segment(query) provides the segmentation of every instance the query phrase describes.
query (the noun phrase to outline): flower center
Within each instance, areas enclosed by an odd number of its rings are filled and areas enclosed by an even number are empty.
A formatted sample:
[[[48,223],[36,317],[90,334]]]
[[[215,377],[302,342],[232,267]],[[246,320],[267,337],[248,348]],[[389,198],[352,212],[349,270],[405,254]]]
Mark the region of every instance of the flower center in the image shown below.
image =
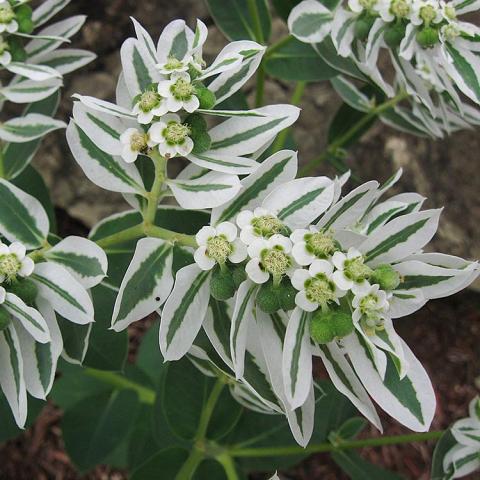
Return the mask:
[[[451,23],[442,27],[442,32],[445,39],[446,40],[451,42],[459,36],[460,36],[460,31],[457,25]]]
[[[13,279],[21,268],[21,263],[18,259],[15,254],[8,254],[0,257],[0,274],[3,274],[7,279],[8,282]]]
[[[174,145],[183,143],[190,132],[190,128],[188,126],[175,121],[171,121],[173,122],[169,122],[163,132],[163,135],[167,142]]]
[[[176,58],[172,56],[170,58],[169,56],[167,61],[164,65],[164,69],[173,71],[174,70],[182,68],[184,66],[182,62]]]
[[[280,246],[277,246],[271,249],[265,249],[261,254],[261,263],[265,270],[275,276],[281,276],[285,274],[291,265],[291,261],[290,257],[286,254]]]
[[[161,100],[161,96],[157,93],[153,91],[147,91],[142,93],[139,101],[139,107],[143,112],[148,113],[153,109],[158,106]]]
[[[307,299],[315,303],[325,306],[331,301],[335,300],[335,287],[334,283],[327,278],[325,274],[319,273],[314,277],[305,281],[305,291]]]
[[[133,151],[140,152],[146,149],[147,148],[148,136],[146,133],[142,133],[138,132],[137,133],[133,133],[131,137],[130,138],[130,146]]]
[[[8,6],[4,6],[0,7],[0,23],[4,24],[8,24],[9,23],[15,18],[15,14],[11,6],[7,5]]]
[[[369,278],[372,273],[372,271],[368,266],[364,265],[364,261],[363,257],[354,257],[356,258],[349,259],[344,262],[344,273],[346,277],[353,281],[360,282]]]
[[[228,240],[222,235],[212,237],[207,240],[207,248],[206,252],[209,257],[213,259],[218,263],[222,264],[225,263],[228,257],[232,252],[232,246]]]
[[[307,234],[305,235],[306,247],[307,251],[313,254],[318,258],[328,258],[334,253],[336,249],[335,242],[332,236],[328,234],[321,232],[317,232],[319,233]]]
[[[180,78],[171,86],[170,90],[174,97],[178,100],[187,100],[191,98],[195,90],[194,86],[190,82]]]
[[[436,17],[436,9],[431,5],[426,5],[420,8],[420,10],[419,15],[426,25],[429,25]]]
[[[390,9],[392,14],[396,16],[394,17],[401,18],[405,18],[409,15],[410,11],[410,4],[405,0],[392,0]]]
[[[359,2],[362,7],[366,10],[371,10],[376,5],[377,1],[378,0],[360,0]]]
[[[444,8],[444,12],[448,19],[452,20],[456,19],[456,12],[455,7],[454,7],[450,5],[446,5]]]
[[[279,233],[284,230],[284,225],[279,219],[272,215],[264,215],[262,216],[253,218],[251,222],[252,225],[256,234],[263,237],[268,238],[275,234]]]

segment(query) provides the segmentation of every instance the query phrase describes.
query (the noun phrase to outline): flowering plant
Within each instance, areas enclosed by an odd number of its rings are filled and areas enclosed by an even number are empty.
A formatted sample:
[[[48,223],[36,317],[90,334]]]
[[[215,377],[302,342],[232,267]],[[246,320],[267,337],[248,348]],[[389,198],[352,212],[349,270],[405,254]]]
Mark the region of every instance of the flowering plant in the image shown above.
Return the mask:
[[[226,11],[224,2],[208,0],[212,16],[230,41],[214,59],[203,58],[208,29],[199,19],[193,29],[180,19],[168,23],[155,42],[142,25],[132,18],[134,33],[120,49],[121,67],[114,101],[76,94],[68,126],[54,118],[62,76],[95,58],[86,51],[57,48],[79,30],[85,17],[74,17],[32,33],[69,2],[48,0],[32,11],[26,1],[0,1],[1,65],[14,76],[0,91],[7,101],[30,104],[23,116],[1,123],[0,190],[0,387],[17,426],[23,428],[37,409],[35,399],[52,398],[65,412],[62,428],[66,449],[79,470],[87,471],[100,462],[130,468],[133,479],[158,478],[158,472],[171,479],[212,478],[239,479],[254,469],[272,472],[312,452],[349,450],[386,439],[354,440],[369,421],[382,433],[379,408],[414,433],[408,440],[437,439],[441,432],[429,432],[436,406],[434,388],[425,369],[396,330],[402,319],[423,307],[430,300],[449,296],[469,286],[479,275],[478,263],[427,249],[438,227],[441,209],[422,209],[426,198],[415,192],[391,194],[402,169],[382,184],[372,180],[348,189],[352,174],[345,169],[346,148],[377,119],[411,133],[436,137],[477,123],[477,110],[463,96],[478,103],[478,83],[464,62],[475,55],[476,27],[455,18],[475,8],[477,3],[410,2],[406,0],[331,2],[274,2],[292,34],[267,48],[271,17],[265,1],[240,1],[238,10]],[[57,235],[51,204],[37,192],[42,179],[29,164],[43,135],[64,127],[72,156],[91,183],[122,195],[131,209],[103,218],[86,237]],[[290,130],[301,111],[296,105],[307,82],[328,79],[345,102],[344,109],[357,111],[318,159],[299,170],[297,150],[285,147]],[[478,467],[478,404],[475,400],[470,409],[470,420],[459,420],[439,443],[444,456],[441,474],[453,479]],[[263,105],[265,74],[298,82],[291,104]],[[351,464],[366,477],[396,478],[350,451],[332,458],[349,474]],[[150,326],[132,360],[127,362],[129,334],[144,320]],[[378,60],[381,49],[388,50],[395,73],[393,83],[386,82]],[[340,170],[334,178],[310,175],[324,158]],[[257,81],[255,107],[251,108],[241,90],[255,76]],[[299,68],[281,66],[276,56],[294,48]],[[319,382],[313,369],[316,357],[330,378]]]

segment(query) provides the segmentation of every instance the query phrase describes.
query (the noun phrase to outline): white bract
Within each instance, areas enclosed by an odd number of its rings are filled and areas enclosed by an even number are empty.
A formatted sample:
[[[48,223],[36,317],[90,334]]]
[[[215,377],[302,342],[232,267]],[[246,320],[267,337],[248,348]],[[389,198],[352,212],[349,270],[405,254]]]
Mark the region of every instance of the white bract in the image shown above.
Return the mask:
[[[28,277],[33,271],[34,267],[34,263],[31,258],[26,256],[26,250],[25,246],[18,242],[14,242],[9,246],[6,245],[0,242],[0,283],[6,282],[9,283],[16,279],[17,275],[21,277]]]

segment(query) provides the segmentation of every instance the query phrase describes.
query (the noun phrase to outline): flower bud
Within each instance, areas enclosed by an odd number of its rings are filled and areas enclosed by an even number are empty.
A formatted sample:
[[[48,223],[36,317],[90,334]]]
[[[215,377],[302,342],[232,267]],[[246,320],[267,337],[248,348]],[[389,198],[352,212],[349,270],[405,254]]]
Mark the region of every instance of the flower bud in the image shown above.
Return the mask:
[[[197,136],[190,135],[194,143],[194,148],[193,146],[192,152],[195,154],[200,154],[205,152],[210,149],[211,143],[211,139],[210,135],[206,132],[204,132],[204,133]]]
[[[2,331],[6,329],[10,323],[11,321],[11,317],[9,313],[5,308],[1,307],[0,308],[0,331]]]
[[[362,41],[366,40],[373,24],[375,20],[375,17],[368,15],[361,15],[355,22],[354,28],[354,32],[355,38]]]
[[[281,307],[281,306],[277,292],[277,288],[273,286],[272,282],[268,282],[261,286],[257,294],[256,303],[259,308],[266,313],[271,314],[277,312]]]
[[[206,151],[210,148],[211,143],[211,139],[207,131],[207,124],[203,116],[195,113],[190,115],[186,118],[185,123],[188,124],[190,130],[189,137],[193,140],[194,144],[193,152],[198,154],[202,153]]]
[[[277,292],[279,301],[281,308],[285,311],[289,311],[294,309],[296,305],[295,302],[295,297],[298,292],[288,280],[287,282],[283,283],[277,288]]]
[[[390,265],[386,264],[382,264],[377,267],[374,271],[371,277],[371,283],[377,283],[382,290],[393,290],[397,288],[400,283],[400,276],[398,272],[393,269]]]
[[[342,338],[348,335],[353,332],[354,328],[352,319],[351,314],[341,311],[331,311],[331,316],[332,320],[336,337]]]
[[[27,55],[22,42],[20,39],[14,36],[10,36],[8,39],[8,49],[12,57],[12,60],[18,62],[22,62],[27,59]]]
[[[424,48],[431,48],[435,46],[439,41],[439,37],[438,30],[434,28],[430,27],[425,27],[416,34],[416,39],[419,44]]]
[[[15,11],[16,19],[19,27],[19,31],[23,33],[30,34],[34,29],[34,24],[32,20],[32,8],[25,4],[18,6]]]
[[[195,94],[199,100],[201,109],[211,109],[215,106],[216,100],[215,94],[210,90],[206,87],[202,85],[195,87]]]
[[[217,300],[227,300],[232,297],[235,293],[235,286],[232,274],[228,269],[222,271],[219,267],[213,271],[210,281],[210,288],[211,296]]]
[[[9,285],[8,290],[11,294],[12,293],[21,299],[26,305],[30,306],[34,306],[36,298],[38,293],[38,289],[36,285],[32,281],[28,279],[21,279],[13,282]]]
[[[310,336],[316,343],[321,344],[326,344],[334,340],[335,336],[335,332],[333,323],[329,314],[329,312],[324,313],[319,310],[312,318],[310,322]]]
[[[247,275],[243,266],[237,266],[233,269],[232,273],[232,277],[236,288],[238,288],[243,281],[247,279]]]
[[[393,49],[398,48],[405,35],[406,26],[403,22],[397,22],[389,26],[384,35],[384,40],[388,47]]]

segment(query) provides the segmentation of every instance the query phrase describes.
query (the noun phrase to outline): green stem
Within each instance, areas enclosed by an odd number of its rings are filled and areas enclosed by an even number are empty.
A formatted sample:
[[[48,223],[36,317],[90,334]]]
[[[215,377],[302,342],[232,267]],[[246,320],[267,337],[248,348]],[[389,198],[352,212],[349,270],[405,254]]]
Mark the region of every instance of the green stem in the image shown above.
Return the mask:
[[[306,82],[300,80],[296,85],[289,104],[295,105],[299,104],[304,92],[306,86]],[[288,134],[291,129],[287,128],[280,132],[272,147],[272,153],[279,151],[284,147]]]
[[[239,480],[239,477],[237,473],[233,459],[230,455],[226,454],[222,454],[215,458],[223,467],[226,475],[227,480]]]
[[[97,245],[103,248],[122,243],[127,241],[136,239],[144,236],[144,230],[143,223],[134,226],[120,231],[106,237],[100,239],[96,241]]]
[[[270,58],[275,52],[287,44],[291,42],[294,38],[292,35],[288,35],[270,46],[267,49],[264,56],[264,59]]]
[[[150,157],[154,163],[155,171],[155,178],[151,190],[148,195],[148,203],[146,211],[144,215],[144,223],[146,227],[154,223],[158,205],[162,192],[163,185],[166,177],[166,159],[156,150],[150,150]]]
[[[128,379],[121,375],[114,372],[99,370],[91,368],[87,368],[84,370],[85,374],[107,384],[119,389],[127,389],[135,391],[138,395],[140,402],[150,405],[154,405],[156,395],[154,391]]]
[[[204,454],[200,449],[193,448],[189,456],[177,474],[174,480],[190,480],[200,464],[204,458]]]
[[[336,140],[327,146],[326,150],[318,157],[303,167],[300,171],[300,176],[305,176],[313,173],[320,164],[331,156],[334,156],[338,149],[342,148],[346,144],[364,127],[373,119],[386,110],[393,107],[400,102],[408,97],[407,92],[400,92],[398,95],[372,109],[368,114],[364,116],[348,130]]]
[[[425,441],[437,439],[443,435],[444,431],[431,431],[433,432],[418,433],[402,435],[373,438],[351,441],[345,441],[334,446],[330,443],[325,443],[314,445],[310,445],[305,448],[299,446],[255,448],[233,448],[228,453],[233,457],[259,457],[282,456],[308,454],[341,450],[356,449],[360,448]]]
[[[176,232],[160,227],[153,225],[144,225],[144,232],[147,236],[159,238],[169,241],[173,243],[177,243],[186,246],[194,247],[194,248],[198,246],[194,236],[180,233]]]
[[[259,66],[256,76],[256,86],[255,107],[257,108],[263,106],[264,96],[265,76],[265,72],[263,64],[263,60]]]
[[[254,32],[256,41],[263,45],[265,40],[263,34],[262,26],[257,6],[256,0],[247,0],[248,9],[251,17],[253,21]]]

